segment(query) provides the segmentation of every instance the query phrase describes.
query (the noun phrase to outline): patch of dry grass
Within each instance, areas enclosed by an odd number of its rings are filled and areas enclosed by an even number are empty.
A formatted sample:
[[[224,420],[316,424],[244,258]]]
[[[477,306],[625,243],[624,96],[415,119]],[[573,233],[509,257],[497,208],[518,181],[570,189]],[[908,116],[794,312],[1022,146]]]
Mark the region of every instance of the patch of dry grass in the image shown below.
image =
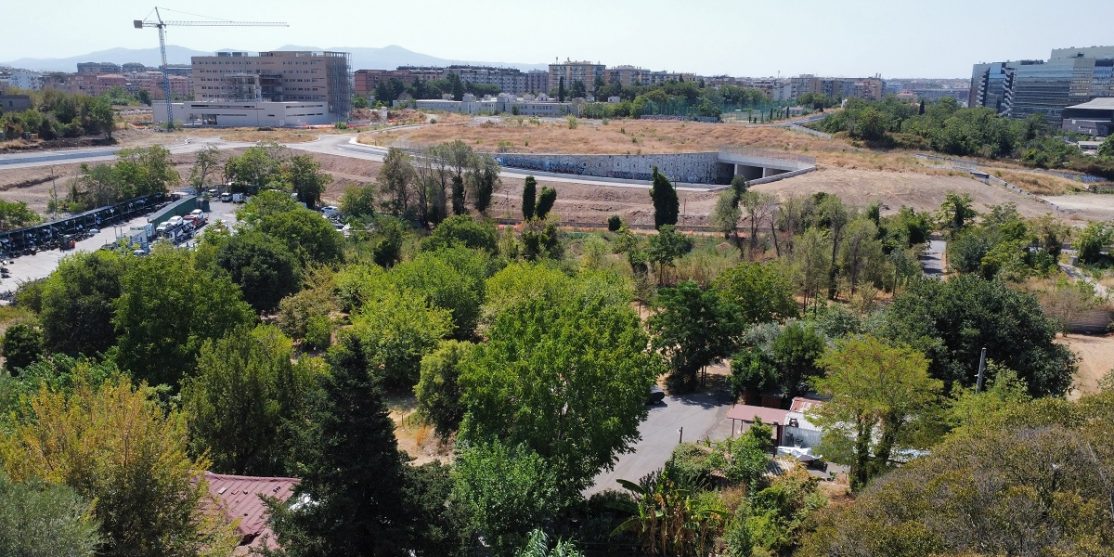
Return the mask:
[[[994,175],[1027,191],[1039,195],[1062,195],[1083,190],[1084,184],[1057,176],[1040,172],[1019,170],[1008,170],[1000,168],[996,168],[991,171]]]

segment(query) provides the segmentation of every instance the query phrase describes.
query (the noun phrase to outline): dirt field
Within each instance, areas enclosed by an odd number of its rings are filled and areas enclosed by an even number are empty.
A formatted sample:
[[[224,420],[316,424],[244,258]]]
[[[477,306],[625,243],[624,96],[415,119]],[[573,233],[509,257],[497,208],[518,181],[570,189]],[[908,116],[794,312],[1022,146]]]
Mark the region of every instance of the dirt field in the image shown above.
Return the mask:
[[[753,187],[757,191],[768,192],[782,198],[792,195],[809,195],[821,191],[837,195],[847,203],[856,206],[865,206],[878,200],[884,204],[884,213],[895,212],[902,206],[908,206],[920,211],[933,211],[939,208],[947,193],[954,192],[971,194],[976,210],[981,212],[991,205],[1014,202],[1023,215],[1032,217],[1046,214],[1051,210],[1050,206],[1032,197],[1016,194],[1002,188],[987,185],[957,173],[936,175],[833,168],[822,168],[817,171],[800,176]]]
[[[1109,372],[1114,368],[1114,335],[1101,336],[1088,336],[1071,334],[1057,341],[1068,346],[1079,358],[1079,369],[1072,390],[1069,394],[1069,398],[1076,399],[1082,395],[1098,391],[1098,382]]]

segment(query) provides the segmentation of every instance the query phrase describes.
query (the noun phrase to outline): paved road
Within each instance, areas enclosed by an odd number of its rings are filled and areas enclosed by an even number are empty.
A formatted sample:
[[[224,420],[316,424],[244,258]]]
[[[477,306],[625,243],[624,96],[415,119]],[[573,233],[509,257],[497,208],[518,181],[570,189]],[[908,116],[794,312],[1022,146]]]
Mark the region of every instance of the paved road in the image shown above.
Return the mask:
[[[121,149],[117,147],[94,147],[90,148],[81,148],[2,154],[0,158],[0,170],[32,167],[66,163],[95,162],[104,162],[114,160]],[[228,149],[248,147],[253,143],[227,141],[217,138],[191,138],[187,136],[176,142],[163,145],[173,154],[186,154],[198,152],[211,145],[221,149]]]
[[[64,163],[95,162],[113,161],[120,148],[79,148],[72,149],[0,155],[0,170],[41,166]],[[322,134],[315,141],[283,144],[293,150],[332,155],[377,162],[382,162],[387,152],[386,148],[360,144],[356,142],[356,134]],[[646,181],[596,178],[546,172],[505,169],[499,175],[504,178],[519,179],[529,175],[555,182],[612,187],[628,187],[649,189],[650,183]],[[190,138],[188,143],[187,136],[178,142],[164,145],[172,154],[184,154],[195,153],[211,145],[221,150],[251,147],[253,143],[228,141],[218,138]],[[719,187],[714,185],[674,183],[679,191],[705,191]]]
[[[921,256],[920,261],[926,276],[933,278],[939,279],[943,277],[945,271],[944,264],[944,259],[947,243],[943,240],[933,239],[928,242],[927,248]]]
[[[1094,280],[1091,275],[1075,266],[1077,256],[1074,250],[1063,250],[1069,259],[1069,263],[1060,263],[1059,266],[1062,271],[1075,281],[1084,281],[1092,286],[1097,296],[1101,299],[1107,299],[1109,295],[1108,289],[1102,284]]]
[[[679,439],[679,428],[684,427],[684,441],[689,442],[709,438],[714,441],[725,439],[731,434],[731,423],[725,417],[732,402],[727,394],[698,393],[681,397],[667,396],[663,403],[651,408],[647,418],[639,427],[641,438],[634,446],[634,452],[621,455],[614,469],[597,474],[594,485],[584,492],[588,495],[610,489],[622,489],[615,480],[624,479],[636,482],[642,477],[662,467],[670,457]]]

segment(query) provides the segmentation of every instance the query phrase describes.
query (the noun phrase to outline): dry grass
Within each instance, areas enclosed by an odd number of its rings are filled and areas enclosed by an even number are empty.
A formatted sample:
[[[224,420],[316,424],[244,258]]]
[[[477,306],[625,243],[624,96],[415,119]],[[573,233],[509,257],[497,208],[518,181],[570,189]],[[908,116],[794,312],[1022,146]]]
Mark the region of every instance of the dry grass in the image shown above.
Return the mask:
[[[1057,176],[1034,171],[1014,170],[1008,170],[1000,168],[991,169],[992,174],[1029,192],[1039,195],[1062,195],[1080,191],[1085,189],[1084,184]]]
[[[1070,334],[1057,339],[1058,343],[1068,346],[1079,359],[1079,368],[1072,389],[1069,393],[1069,398],[1076,399],[1084,395],[1097,392],[1099,381],[1114,367],[1114,335],[1098,336],[1091,336]]]

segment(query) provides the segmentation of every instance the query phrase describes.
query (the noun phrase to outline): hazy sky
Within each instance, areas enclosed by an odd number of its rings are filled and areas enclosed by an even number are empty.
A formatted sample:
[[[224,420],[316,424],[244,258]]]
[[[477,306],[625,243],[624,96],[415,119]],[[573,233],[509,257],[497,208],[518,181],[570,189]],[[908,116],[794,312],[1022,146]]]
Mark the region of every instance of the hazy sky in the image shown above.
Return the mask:
[[[200,50],[231,48],[259,51],[291,44],[321,47],[378,47],[396,44],[415,51],[444,58],[524,63],[548,63],[557,58],[589,59],[610,65],[629,64],[674,71],[756,76],[810,73],[835,76],[858,76],[879,73],[886,77],[969,77],[971,63],[1001,59],[1048,58],[1050,48],[1114,43],[1114,0],[557,0],[551,1],[453,0],[255,0],[167,0],[169,8],[222,19],[286,20],[290,28],[169,28],[167,42]],[[0,61],[28,57],[66,57],[115,47],[144,48],[158,45],[154,29],[134,30],[131,21],[149,15],[153,0],[0,0]],[[163,18],[190,19],[179,12]]]

